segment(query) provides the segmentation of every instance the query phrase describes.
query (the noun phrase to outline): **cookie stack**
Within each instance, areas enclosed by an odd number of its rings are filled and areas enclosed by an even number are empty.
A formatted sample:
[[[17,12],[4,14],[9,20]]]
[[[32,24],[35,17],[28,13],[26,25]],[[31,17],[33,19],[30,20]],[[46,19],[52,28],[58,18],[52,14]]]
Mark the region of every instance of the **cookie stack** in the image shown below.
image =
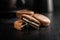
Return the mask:
[[[24,9],[26,10],[22,10],[16,11],[16,15],[18,19],[18,20],[14,22],[14,28],[18,30],[22,30],[22,29],[25,25],[29,25],[35,29],[40,30],[38,29],[42,26],[41,25],[45,26],[49,26],[51,22],[49,18],[47,16],[37,13],[32,12],[34,11],[28,10]],[[24,25],[24,23],[25,23],[25,24]]]

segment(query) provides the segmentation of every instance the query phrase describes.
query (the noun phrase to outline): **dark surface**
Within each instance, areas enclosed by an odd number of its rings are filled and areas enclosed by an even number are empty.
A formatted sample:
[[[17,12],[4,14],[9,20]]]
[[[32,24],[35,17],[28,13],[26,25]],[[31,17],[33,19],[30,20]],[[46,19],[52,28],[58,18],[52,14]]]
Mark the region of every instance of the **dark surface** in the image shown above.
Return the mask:
[[[17,31],[17,30],[13,28],[13,22],[17,19],[15,18],[11,19],[7,19],[3,20],[5,19],[0,19],[1,20],[0,25],[1,25],[0,28],[0,39],[14,40],[60,40],[60,11],[58,10],[53,13],[41,13],[47,16],[51,19],[51,23],[49,27],[40,28],[40,30],[36,30],[26,31]],[[7,22],[7,23],[6,24],[6,22]]]

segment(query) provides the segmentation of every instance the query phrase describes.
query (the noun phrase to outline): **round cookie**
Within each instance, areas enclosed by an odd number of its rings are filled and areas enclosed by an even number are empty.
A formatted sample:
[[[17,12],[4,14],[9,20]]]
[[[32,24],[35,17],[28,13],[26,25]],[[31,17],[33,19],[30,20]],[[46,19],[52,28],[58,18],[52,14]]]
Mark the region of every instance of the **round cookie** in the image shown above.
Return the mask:
[[[18,20],[14,22],[14,28],[18,30],[22,30],[22,22],[23,24],[22,20]]]
[[[40,14],[37,13],[32,16],[41,22],[43,26],[49,26],[51,21],[50,20],[47,16]]]
[[[19,18],[21,18],[23,14],[32,15],[34,14],[34,12],[29,10],[18,10],[20,11],[16,11],[16,16]]]

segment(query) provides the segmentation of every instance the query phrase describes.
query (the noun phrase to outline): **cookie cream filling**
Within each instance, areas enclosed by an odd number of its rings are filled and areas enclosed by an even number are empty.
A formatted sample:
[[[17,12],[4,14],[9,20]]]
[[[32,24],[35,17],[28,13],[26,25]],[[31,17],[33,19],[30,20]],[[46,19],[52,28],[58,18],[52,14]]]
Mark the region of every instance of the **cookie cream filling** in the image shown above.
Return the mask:
[[[29,19],[23,18],[23,20],[27,22],[33,24],[31,25],[39,26],[39,25],[33,22],[28,20]]]

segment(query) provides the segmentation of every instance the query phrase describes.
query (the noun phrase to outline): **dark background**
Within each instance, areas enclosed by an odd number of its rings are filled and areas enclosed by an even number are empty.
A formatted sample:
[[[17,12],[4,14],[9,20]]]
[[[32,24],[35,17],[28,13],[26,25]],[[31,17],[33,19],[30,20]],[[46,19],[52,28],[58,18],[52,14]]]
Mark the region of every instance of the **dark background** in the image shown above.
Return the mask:
[[[1,16],[1,18],[13,18],[13,17],[16,17],[15,12],[13,12],[13,11],[16,11],[16,10],[26,9],[26,8],[30,10],[33,10],[34,12],[38,12],[39,13],[49,12],[47,11],[47,1],[46,0],[30,0],[30,1],[28,1],[25,5],[22,4],[21,0],[12,1],[12,0],[0,0],[0,16]],[[12,12],[11,12],[12,11]]]
[[[18,0],[18,3],[17,0],[16,1],[15,4],[17,4],[17,5],[15,5],[13,4],[13,6],[12,6],[12,2],[14,2],[14,1],[11,2],[11,0],[0,0],[0,10],[4,10],[4,11],[8,9],[12,10],[11,9],[17,9],[14,6],[20,5],[20,6],[17,7],[17,8],[23,6],[23,5],[21,5],[21,1],[19,5],[19,0]],[[47,11],[47,0],[33,0],[34,1],[34,5],[33,6],[35,5],[36,9],[40,10],[39,9],[42,9],[39,11],[44,10],[46,12]],[[53,0],[54,8],[59,8],[60,7],[60,0]],[[37,8],[37,6],[40,6]],[[31,3],[32,5],[33,3]],[[39,4],[37,5],[37,4]],[[11,6],[11,7],[10,6]],[[38,8],[39,8],[39,9]]]
[[[53,0],[55,8],[60,8],[60,0]]]

